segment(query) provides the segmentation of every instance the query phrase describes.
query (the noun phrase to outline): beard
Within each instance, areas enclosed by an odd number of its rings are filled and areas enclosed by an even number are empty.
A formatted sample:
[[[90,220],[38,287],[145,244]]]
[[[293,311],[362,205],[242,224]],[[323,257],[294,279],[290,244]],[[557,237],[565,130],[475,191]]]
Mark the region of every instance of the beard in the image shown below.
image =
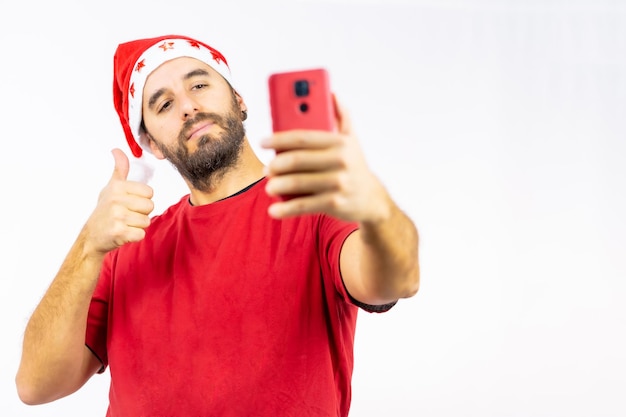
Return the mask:
[[[179,135],[175,144],[167,146],[162,143],[155,141],[157,146],[166,158],[175,168],[195,189],[205,192],[211,191],[215,185],[231,168],[235,167],[239,159],[243,146],[245,131],[234,94],[230,110],[224,116],[216,113],[198,113],[184,123]],[[187,138],[190,130],[197,122],[208,120],[221,127],[222,131],[216,135],[207,134],[199,138],[196,150],[191,153],[187,147]]]

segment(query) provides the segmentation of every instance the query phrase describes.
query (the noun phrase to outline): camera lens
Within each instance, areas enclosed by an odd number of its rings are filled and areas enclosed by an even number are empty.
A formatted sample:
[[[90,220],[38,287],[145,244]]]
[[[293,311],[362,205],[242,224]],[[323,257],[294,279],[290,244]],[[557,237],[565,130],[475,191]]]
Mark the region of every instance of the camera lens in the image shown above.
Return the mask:
[[[308,96],[309,94],[309,84],[307,80],[299,80],[295,82],[294,87],[296,96],[301,97]]]

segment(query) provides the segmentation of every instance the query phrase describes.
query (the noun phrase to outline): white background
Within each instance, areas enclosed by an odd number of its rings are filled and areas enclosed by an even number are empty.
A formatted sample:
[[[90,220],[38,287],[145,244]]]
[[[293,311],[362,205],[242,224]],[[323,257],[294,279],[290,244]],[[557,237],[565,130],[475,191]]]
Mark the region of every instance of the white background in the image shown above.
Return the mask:
[[[422,287],[418,295],[382,315],[360,314],[357,333],[351,416],[510,416],[626,416],[626,237],[626,3],[595,1],[405,1],[367,2],[347,1],[235,2],[141,0],[137,1],[23,1],[0,5],[0,194],[3,202],[0,220],[0,335],[0,415],[5,416],[105,416],[109,374],[94,377],[76,394],[51,404],[31,407],[20,404],[14,384],[25,323],[48,285],[113,170],[112,147],[127,149],[112,103],[112,57],[118,42],[175,32],[195,36],[220,49],[229,60],[236,85],[249,106],[248,135],[255,148],[270,129],[266,81],[270,72],[324,65],[330,70],[334,90],[351,114],[369,162],[403,209],[414,219],[421,232]],[[187,190],[166,162],[162,162],[152,182],[158,213]],[[271,156],[258,149],[264,161]]]

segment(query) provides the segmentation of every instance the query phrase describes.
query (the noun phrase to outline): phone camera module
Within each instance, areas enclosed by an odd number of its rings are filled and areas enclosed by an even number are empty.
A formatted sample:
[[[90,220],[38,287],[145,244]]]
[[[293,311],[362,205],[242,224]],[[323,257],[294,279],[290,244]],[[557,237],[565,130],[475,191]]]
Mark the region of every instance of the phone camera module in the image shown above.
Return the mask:
[[[294,87],[295,92],[296,96],[300,97],[304,97],[309,95],[309,84],[307,80],[299,80],[295,82]]]

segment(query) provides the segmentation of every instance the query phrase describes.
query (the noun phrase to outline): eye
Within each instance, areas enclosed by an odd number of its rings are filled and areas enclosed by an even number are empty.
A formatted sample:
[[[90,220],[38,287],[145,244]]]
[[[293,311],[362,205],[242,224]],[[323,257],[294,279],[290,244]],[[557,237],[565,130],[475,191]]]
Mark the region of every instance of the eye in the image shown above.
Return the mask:
[[[198,90],[203,89],[209,86],[205,83],[197,83],[193,85],[192,90]]]
[[[161,113],[165,111],[171,107],[171,105],[172,101],[170,100],[163,102],[162,105],[157,108],[157,113]]]

